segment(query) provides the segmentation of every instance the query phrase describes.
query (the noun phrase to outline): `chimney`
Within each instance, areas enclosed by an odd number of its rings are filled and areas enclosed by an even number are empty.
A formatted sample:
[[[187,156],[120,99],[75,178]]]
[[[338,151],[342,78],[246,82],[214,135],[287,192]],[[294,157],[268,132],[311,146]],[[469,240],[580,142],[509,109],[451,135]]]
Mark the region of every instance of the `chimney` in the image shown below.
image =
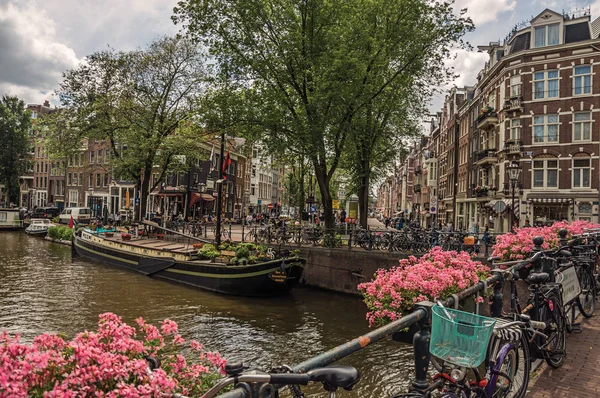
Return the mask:
[[[48,100],[45,100],[43,106],[46,107],[50,107],[50,104]]]

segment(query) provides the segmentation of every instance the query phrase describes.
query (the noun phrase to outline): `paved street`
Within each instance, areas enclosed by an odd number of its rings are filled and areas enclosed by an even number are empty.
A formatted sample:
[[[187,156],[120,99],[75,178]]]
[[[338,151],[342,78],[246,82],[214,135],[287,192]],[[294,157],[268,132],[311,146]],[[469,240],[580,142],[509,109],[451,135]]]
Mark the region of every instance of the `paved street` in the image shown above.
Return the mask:
[[[573,397],[582,398],[595,398],[600,396],[600,374],[598,370],[600,362],[600,313],[589,319],[585,319],[582,324],[583,333],[572,333],[567,336],[567,356],[562,367],[558,369],[553,369],[547,366],[535,381],[527,397],[536,398]]]

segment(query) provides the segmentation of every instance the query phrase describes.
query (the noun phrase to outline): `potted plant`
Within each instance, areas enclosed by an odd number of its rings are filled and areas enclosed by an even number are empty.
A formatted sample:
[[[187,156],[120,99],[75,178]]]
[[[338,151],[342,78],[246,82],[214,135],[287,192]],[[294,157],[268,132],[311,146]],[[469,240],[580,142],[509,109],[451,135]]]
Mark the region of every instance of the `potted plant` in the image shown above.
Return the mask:
[[[131,239],[131,234],[127,233],[125,234],[121,234],[121,237],[122,241],[130,241]]]
[[[106,237],[112,237],[114,236],[114,232],[105,232],[104,235]]]
[[[157,234],[156,236],[157,240],[163,240],[165,239],[165,235],[163,234]]]

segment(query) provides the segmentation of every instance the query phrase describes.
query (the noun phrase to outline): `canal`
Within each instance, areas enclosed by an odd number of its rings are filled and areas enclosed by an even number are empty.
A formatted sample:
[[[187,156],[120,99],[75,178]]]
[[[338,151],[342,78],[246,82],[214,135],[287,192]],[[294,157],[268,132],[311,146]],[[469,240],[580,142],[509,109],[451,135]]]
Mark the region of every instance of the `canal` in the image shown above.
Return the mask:
[[[268,299],[256,299],[224,296],[158,280],[77,258],[72,259],[70,247],[56,244],[18,232],[2,232],[0,236],[0,328],[12,334],[19,333],[26,342],[42,332],[63,332],[71,337],[78,331],[95,329],[99,313],[112,312],[123,317],[127,323],[140,316],[156,324],[166,318],[176,321],[183,337],[196,339],[210,350],[217,350],[230,360],[242,360],[251,367],[267,370],[272,366],[297,363],[369,331],[365,316],[365,307],[360,298],[300,287],[287,296]],[[353,392],[339,392],[339,397],[382,398],[405,390],[413,377],[412,348],[387,340],[339,362],[357,367],[363,377]],[[312,386],[308,391],[311,397],[326,397],[320,387]]]

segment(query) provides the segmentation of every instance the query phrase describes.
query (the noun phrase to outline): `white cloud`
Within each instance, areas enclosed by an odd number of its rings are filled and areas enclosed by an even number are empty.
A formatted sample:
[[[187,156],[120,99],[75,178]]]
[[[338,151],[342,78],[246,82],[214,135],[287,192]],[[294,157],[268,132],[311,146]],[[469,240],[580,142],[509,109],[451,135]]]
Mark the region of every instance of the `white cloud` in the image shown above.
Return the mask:
[[[57,41],[54,21],[42,10],[36,9],[34,3],[24,2],[18,6],[10,3],[6,4],[0,3],[0,50],[2,54],[0,58],[0,93],[7,93],[13,95],[19,95],[25,102],[38,102],[43,99],[49,99],[51,93],[56,87],[62,76],[64,70],[75,67],[79,61],[73,49]]]
[[[446,65],[453,68],[458,77],[454,82],[455,85],[459,87],[468,85],[471,86],[476,83],[476,77],[479,72],[484,66],[490,56],[485,52],[469,51],[461,49],[454,51],[454,58],[447,61]]]
[[[499,13],[511,11],[515,8],[517,4],[516,0],[456,0],[455,5],[457,9],[467,8],[467,16],[471,17],[476,26],[477,27],[491,21],[495,21]]]

